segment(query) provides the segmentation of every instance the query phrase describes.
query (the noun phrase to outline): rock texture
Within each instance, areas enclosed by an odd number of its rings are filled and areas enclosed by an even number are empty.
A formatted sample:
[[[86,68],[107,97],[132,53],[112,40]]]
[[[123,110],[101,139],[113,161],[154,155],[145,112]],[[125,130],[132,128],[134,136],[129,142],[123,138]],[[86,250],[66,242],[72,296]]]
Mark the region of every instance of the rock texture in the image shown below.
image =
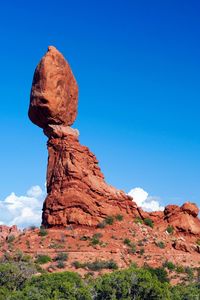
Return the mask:
[[[43,225],[47,227],[63,227],[69,224],[78,224],[91,226],[96,225],[108,216],[120,214],[129,216],[138,215],[137,208],[131,197],[109,185],[105,182],[96,158],[87,147],[80,145],[78,138],[78,130],[72,129],[67,125],[72,125],[76,117],[77,109],[78,88],[70,67],[58,50],[53,47],[49,47],[47,52],[37,67],[34,75],[31,93],[29,112],[29,116],[32,122],[43,128],[44,132],[48,137],[48,150],[47,191],[48,195],[45,201],[43,209]]]
[[[178,231],[183,232],[187,234],[199,235],[200,233],[200,221],[198,217],[199,210],[197,206],[193,203],[187,202],[180,207],[176,205],[169,205],[165,208],[164,213],[164,219]]]
[[[0,225],[0,242],[4,240],[6,240],[11,236],[15,237],[19,236],[19,235],[21,232],[17,227],[16,225],[11,226],[11,227],[4,225]]]
[[[46,54],[42,59],[38,65],[35,71],[32,85],[31,94],[31,100],[29,110],[29,117],[33,123],[43,128],[50,124],[67,125],[72,125],[75,119],[77,114],[78,94],[78,87],[69,65],[60,52],[54,47],[50,46]]]
[[[71,128],[77,114],[78,94],[78,87],[69,65],[61,54],[56,48],[51,46],[38,65],[35,71],[31,92],[29,112],[29,116],[32,122],[41,127],[48,138],[48,148],[47,189],[48,194],[44,202],[42,223],[46,227],[64,227],[69,224],[94,226],[103,221],[106,217],[120,214],[126,217],[127,222],[137,216],[144,220],[146,218],[151,218],[154,223],[165,231],[169,224],[173,226],[176,232],[180,232],[184,234],[200,236],[200,222],[198,218],[199,209],[196,205],[188,202],[180,207],[175,205],[170,205],[165,208],[164,212],[145,212],[132,201],[133,199],[122,191],[116,189],[106,183],[95,156],[87,147],[81,145],[78,140],[79,134],[78,130]],[[177,245],[173,247],[184,248],[183,245]]]

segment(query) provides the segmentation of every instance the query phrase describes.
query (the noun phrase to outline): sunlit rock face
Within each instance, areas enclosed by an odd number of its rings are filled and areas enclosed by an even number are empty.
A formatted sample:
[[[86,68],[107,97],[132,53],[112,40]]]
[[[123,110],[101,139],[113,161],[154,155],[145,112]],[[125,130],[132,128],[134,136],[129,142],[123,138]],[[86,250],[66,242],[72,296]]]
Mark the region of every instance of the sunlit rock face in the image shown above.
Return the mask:
[[[95,156],[88,148],[80,144],[78,139],[79,131],[70,127],[76,119],[78,99],[78,86],[69,65],[66,61],[63,56],[56,48],[51,46],[38,65],[35,71],[33,81],[30,100],[29,115],[30,120],[35,124],[43,128],[44,132],[48,137],[48,147],[47,192],[48,194],[45,200],[43,208],[43,225],[47,227],[63,227],[68,224],[72,224],[92,226],[96,225],[106,217],[120,214],[132,219],[134,215],[138,215],[137,207],[130,196],[126,195],[123,191],[118,190],[106,183]]]
[[[68,125],[72,125],[76,118],[78,101],[78,87],[75,79],[68,63],[60,52],[54,47],[50,46],[47,52],[41,60],[36,69],[34,74],[30,98],[29,117],[33,123],[44,129],[48,124]]]

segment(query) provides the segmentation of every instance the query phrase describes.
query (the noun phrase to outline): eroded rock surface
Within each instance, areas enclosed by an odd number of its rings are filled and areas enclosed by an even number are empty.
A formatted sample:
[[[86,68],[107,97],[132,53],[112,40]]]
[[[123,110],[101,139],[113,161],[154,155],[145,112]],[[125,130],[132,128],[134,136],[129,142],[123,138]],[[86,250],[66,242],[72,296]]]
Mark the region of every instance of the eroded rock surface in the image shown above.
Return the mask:
[[[77,116],[78,92],[78,87],[75,79],[68,63],[60,52],[54,47],[50,46],[47,52],[41,60],[36,69],[34,75],[31,91],[29,113],[29,117],[33,123],[43,128],[50,124],[66,125],[72,125]]]
[[[57,132],[49,138],[48,145],[49,156],[47,176],[47,189],[48,195],[45,201],[43,213],[43,224],[48,227],[57,226],[65,226],[68,224],[95,225],[99,223],[104,217],[120,214],[134,216],[137,212],[137,207],[130,197],[123,192],[109,185],[104,181],[104,177],[98,165],[98,162],[94,154],[86,147],[81,145],[78,140],[78,136],[76,131],[70,131],[65,128],[63,133],[60,132],[62,138],[52,136],[59,134]]]
[[[189,234],[199,235],[200,233],[200,221],[198,217],[199,208],[193,203],[187,202],[180,207],[176,205],[169,205],[165,208],[164,213],[164,219],[178,231],[183,232]]]
[[[47,227],[62,227],[68,224],[96,225],[107,216],[119,214],[126,215],[131,217],[138,214],[136,204],[133,202],[131,197],[109,185],[104,181],[104,177],[98,165],[98,162],[95,156],[87,147],[80,145],[78,138],[79,133],[77,129],[73,129],[68,125],[72,125],[76,117],[78,96],[78,88],[70,67],[60,52],[54,47],[49,47],[48,51],[42,59],[36,69],[33,80],[29,111],[29,116],[32,122],[43,128],[44,132],[48,137],[48,150],[47,191],[48,194],[43,207],[43,224]]]

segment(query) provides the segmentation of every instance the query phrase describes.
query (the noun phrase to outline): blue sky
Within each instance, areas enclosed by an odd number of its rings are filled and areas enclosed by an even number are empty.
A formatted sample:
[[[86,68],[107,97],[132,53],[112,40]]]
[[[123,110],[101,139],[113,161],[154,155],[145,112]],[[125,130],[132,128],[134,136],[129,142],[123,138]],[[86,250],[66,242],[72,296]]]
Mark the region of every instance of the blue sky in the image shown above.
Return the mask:
[[[47,160],[46,139],[41,130],[29,121],[27,115],[32,78],[35,67],[45,52],[48,45],[54,45],[61,51],[70,63],[79,86],[79,106],[78,117],[74,125],[80,132],[80,141],[89,147],[96,154],[107,181],[111,184],[127,192],[136,187],[141,187],[151,195],[159,197],[161,204],[176,203],[180,204],[187,200],[200,204],[200,117],[200,39],[200,5],[199,1],[149,1],[119,0],[51,1],[21,1],[1,2],[0,19],[0,35],[1,39],[0,56],[1,63],[0,82],[1,107],[0,111],[1,145],[0,199],[3,200],[13,192],[18,195],[24,195],[31,186],[38,185],[44,188]]]

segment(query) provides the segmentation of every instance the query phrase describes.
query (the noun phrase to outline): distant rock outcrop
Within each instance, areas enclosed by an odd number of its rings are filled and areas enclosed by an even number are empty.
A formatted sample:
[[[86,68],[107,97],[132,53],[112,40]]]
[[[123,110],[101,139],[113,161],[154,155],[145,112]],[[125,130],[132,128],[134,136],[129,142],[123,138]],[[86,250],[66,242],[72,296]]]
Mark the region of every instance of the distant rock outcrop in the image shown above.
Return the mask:
[[[32,122],[43,128],[44,132],[48,137],[48,154],[49,152],[47,175],[47,192],[48,194],[43,207],[43,225],[47,227],[62,227],[68,224],[78,224],[91,226],[96,225],[108,216],[120,214],[132,217],[138,215],[137,208],[131,197],[109,185],[105,182],[96,158],[87,147],[80,145],[78,138],[78,130],[73,129],[67,125],[72,125],[76,117],[77,111],[78,88],[70,67],[60,52],[54,47],[49,47],[47,52],[37,67],[34,75],[31,93],[29,112],[29,116]]]
[[[178,231],[189,234],[198,235],[200,234],[200,221],[198,217],[199,210],[195,203],[186,202],[185,204],[184,204],[180,207],[176,205],[167,205],[164,211],[164,219]]]

